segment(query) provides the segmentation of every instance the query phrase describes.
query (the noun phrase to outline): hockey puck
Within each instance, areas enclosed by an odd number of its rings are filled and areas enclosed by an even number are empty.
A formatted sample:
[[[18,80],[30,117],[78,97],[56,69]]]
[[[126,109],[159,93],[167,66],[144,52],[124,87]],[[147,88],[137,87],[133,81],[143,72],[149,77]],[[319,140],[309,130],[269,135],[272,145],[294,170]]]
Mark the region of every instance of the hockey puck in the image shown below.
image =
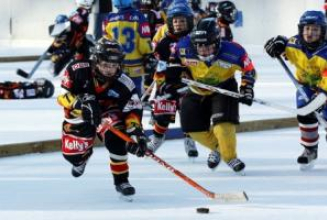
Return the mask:
[[[209,208],[198,208],[196,209],[197,213],[206,214],[210,213],[209,212]]]

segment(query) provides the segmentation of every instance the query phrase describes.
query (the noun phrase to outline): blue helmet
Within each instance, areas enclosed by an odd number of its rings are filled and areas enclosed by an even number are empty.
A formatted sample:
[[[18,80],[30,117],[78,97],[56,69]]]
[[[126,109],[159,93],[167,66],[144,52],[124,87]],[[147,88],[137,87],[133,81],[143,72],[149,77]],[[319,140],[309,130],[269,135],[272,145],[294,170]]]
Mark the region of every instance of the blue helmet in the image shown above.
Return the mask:
[[[56,37],[63,34],[68,33],[70,31],[71,25],[69,18],[65,15],[64,14],[60,14],[56,16],[55,23],[54,25],[50,25],[49,30],[49,32],[50,36],[55,37]]]
[[[175,0],[169,7],[167,13],[167,23],[169,31],[169,32],[179,36],[184,36],[188,34],[192,29],[194,25],[193,20],[194,22],[194,17],[192,9],[189,6],[186,0]],[[182,32],[177,33],[174,31],[173,24],[173,18],[178,17],[180,17],[178,16],[185,17],[187,21],[187,30]]]
[[[128,7],[132,7],[133,2],[131,1],[133,0],[113,0],[113,5],[118,9],[126,8]]]
[[[298,33],[302,44],[303,44],[309,48],[310,49],[315,49],[319,47],[326,39],[327,22],[326,19],[325,15],[320,11],[306,11],[300,18],[300,20],[298,26]],[[310,25],[308,24],[313,24],[317,25],[321,27],[321,33],[320,40],[316,42],[310,43],[305,42],[303,38],[303,30],[305,25]]]

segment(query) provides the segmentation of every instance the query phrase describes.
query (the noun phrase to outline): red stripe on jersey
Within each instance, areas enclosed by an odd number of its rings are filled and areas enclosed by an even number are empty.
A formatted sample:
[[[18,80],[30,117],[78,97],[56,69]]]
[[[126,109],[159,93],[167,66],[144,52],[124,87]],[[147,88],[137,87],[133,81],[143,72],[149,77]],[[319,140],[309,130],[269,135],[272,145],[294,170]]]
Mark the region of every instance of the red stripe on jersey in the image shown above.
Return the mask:
[[[243,63],[243,72],[245,72],[253,70],[254,68],[252,61],[250,59],[246,53],[241,59],[241,60]]]
[[[314,132],[318,130],[318,126],[316,127],[310,128],[300,127],[300,130],[306,132]]]
[[[301,140],[304,142],[309,143],[313,143],[317,141],[318,141],[319,137],[319,134],[316,138],[312,139],[301,137]]]
[[[327,70],[324,70],[322,73],[322,77],[327,77]]]
[[[129,168],[128,164],[126,163],[128,162],[124,162],[118,163],[110,162],[110,166],[112,173],[116,174],[120,174],[128,172]]]

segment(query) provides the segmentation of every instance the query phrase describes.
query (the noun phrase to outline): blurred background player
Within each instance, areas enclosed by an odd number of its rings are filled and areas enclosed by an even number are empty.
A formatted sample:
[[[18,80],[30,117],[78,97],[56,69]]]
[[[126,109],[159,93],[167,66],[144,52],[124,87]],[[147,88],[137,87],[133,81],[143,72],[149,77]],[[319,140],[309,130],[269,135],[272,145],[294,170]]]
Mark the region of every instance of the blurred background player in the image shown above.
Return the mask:
[[[206,7],[207,17],[213,17],[217,19],[217,23],[220,29],[221,39],[229,41],[233,41],[233,36],[232,31],[230,27],[231,24],[235,23],[237,15],[237,11],[238,12],[234,3],[230,1],[221,1],[219,2],[208,2]]]
[[[170,123],[175,123],[175,118],[176,110],[179,109],[179,102],[182,96],[176,91],[184,86],[180,80],[180,73],[178,68],[167,68],[172,62],[174,52],[174,48],[179,40],[187,35],[193,29],[193,13],[186,1],[175,1],[169,6],[167,13],[167,24],[168,30],[163,38],[156,44],[155,51],[155,56],[158,60],[158,64],[154,78],[157,88],[156,97],[153,114],[154,116],[154,124],[153,135],[151,136],[151,140],[148,146],[151,151],[156,151],[162,144],[165,138],[165,134],[168,129]],[[195,143],[189,136],[186,136],[184,140],[184,144],[186,152],[189,157],[198,157],[198,152],[196,148]],[[168,94],[171,96],[167,99],[161,99],[160,97]]]
[[[206,12],[202,9],[201,8],[201,0],[188,0],[188,3],[192,9],[194,13],[194,24],[197,24],[198,21],[203,18],[206,17]]]
[[[220,34],[221,39],[229,41],[232,41],[233,39],[233,35],[230,26],[231,24],[235,23],[237,14],[237,10],[235,5],[233,2],[229,1],[222,1],[220,2],[219,2],[217,7],[218,15],[217,13],[218,24],[220,28]]]
[[[26,99],[45,98],[49,98],[53,96],[54,92],[55,89],[53,84],[49,80],[42,78],[38,78],[33,81],[29,82],[28,81],[20,82],[14,82],[10,81],[0,82],[0,99]]]
[[[92,12],[94,15],[94,29],[93,34],[94,32],[94,37],[96,41],[100,39],[101,38],[103,34],[102,25],[108,14],[108,13],[112,12],[112,1],[110,0],[95,0],[93,5]]]
[[[142,79],[145,73],[143,63],[144,65],[145,58],[149,56],[152,52],[151,41],[151,32],[149,24],[143,14],[138,10],[132,7],[132,0],[114,0],[113,2],[114,6],[118,9],[118,13],[110,13],[107,18],[104,24],[105,35],[110,39],[114,39],[121,43],[124,51],[126,55],[124,61],[124,70],[132,79],[136,86],[139,95],[143,94],[142,93]]]
[[[316,97],[317,93],[322,92],[327,93],[327,78],[326,74],[327,60],[327,45],[326,38],[327,24],[325,15],[320,11],[306,11],[300,18],[298,26],[298,34],[288,39],[288,38],[279,35],[273,38],[269,39],[265,45],[266,52],[273,58],[279,57],[282,55],[286,57],[288,61],[294,65],[296,69],[296,79],[301,85],[306,95],[310,100]],[[303,153],[296,159],[302,169],[313,168],[314,163],[317,158],[318,154],[319,135],[318,130],[318,121],[314,113],[304,116],[297,115],[301,137],[300,143],[304,148]],[[307,103],[299,91],[296,92],[296,103],[298,108],[306,105]],[[325,121],[327,118],[327,109],[325,105],[321,110]]]
[[[239,89],[243,97],[239,99],[195,87],[190,87],[190,91],[183,97],[181,108],[181,122],[183,131],[188,133],[193,139],[212,150],[208,158],[208,167],[212,169],[216,168],[220,162],[220,156],[236,173],[240,173],[245,169],[245,164],[237,157],[236,126],[239,122],[239,102],[251,106],[254,95],[253,89],[255,81],[256,73],[252,63],[244,49],[238,44],[226,41],[222,41],[219,36],[220,34],[215,18],[204,18],[198,22],[197,26],[193,30],[189,38],[185,38],[179,41],[176,49],[177,55],[181,60],[181,63],[187,67],[191,74],[191,78],[202,83],[221,88],[238,93],[238,84],[235,78],[235,72],[242,71],[241,82]]]
[[[62,82],[62,86],[67,92],[58,97],[58,103],[65,108],[65,119],[63,123],[62,150],[64,158],[73,165],[72,174],[75,178],[81,176],[84,172],[88,160],[92,154],[94,141],[97,134],[102,137],[104,143],[110,154],[110,167],[116,189],[122,196],[132,196],[135,192],[134,187],[130,185],[128,178],[129,174],[128,157],[128,152],[136,155],[140,157],[144,156],[146,148],[146,138],[144,134],[141,122],[142,118],[142,106],[134,84],[130,78],[122,72],[122,66],[124,55],[121,45],[116,42],[101,38],[91,52],[91,60],[81,60],[72,62],[67,68]],[[100,123],[105,123],[105,119],[109,120],[111,126],[129,135],[136,142],[132,143],[127,143]]]
[[[159,8],[159,1],[155,0],[140,0],[139,3],[139,9],[143,14],[147,20],[149,24],[151,33],[151,41],[158,30],[163,24],[164,26],[164,18],[162,17],[162,13],[160,13]],[[151,105],[148,101],[148,99],[151,93],[151,88],[150,88],[153,81],[153,74],[154,74],[157,63],[157,61],[153,55],[150,55],[150,56],[146,58],[145,65],[145,73],[143,85],[145,91],[149,90],[148,91],[148,93],[142,95],[142,101],[145,108],[152,110]]]
[[[82,59],[89,56],[89,48],[92,43],[87,40],[85,36],[88,29],[89,21],[89,14],[94,0],[75,0],[77,7],[77,9],[68,17],[64,15],[58,15],[55,21],[55,24],[49,27],[50,36],[54,37],[54,41],[48,50],[53,66],[52,74],[55,76],[58,76],[65,66],[73,59]]]

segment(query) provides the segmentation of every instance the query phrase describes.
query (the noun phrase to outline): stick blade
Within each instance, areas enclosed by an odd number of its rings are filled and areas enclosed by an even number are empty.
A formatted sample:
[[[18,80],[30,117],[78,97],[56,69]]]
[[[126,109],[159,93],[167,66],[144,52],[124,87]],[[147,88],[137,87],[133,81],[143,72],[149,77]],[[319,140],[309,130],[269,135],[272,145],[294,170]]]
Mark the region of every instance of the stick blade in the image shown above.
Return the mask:
[[[298,109],[297,110],[298,114],[304,116],[309,114],[313,112],[326,103],[327,97],[324,93],[319,93],[315,99],[314,99],[309,103],[303,107]]]
[[[29,79],[31,75],[28,73],[21,69],[17,69],[16,73],[18,73],[16,74],[24,78]]]
[[[246,193],[246,192],[242,191],[244,192],[228,193],[215,193],[215,197],[213,199],[218,201],[225,202],[247,202],[249,199]]]

